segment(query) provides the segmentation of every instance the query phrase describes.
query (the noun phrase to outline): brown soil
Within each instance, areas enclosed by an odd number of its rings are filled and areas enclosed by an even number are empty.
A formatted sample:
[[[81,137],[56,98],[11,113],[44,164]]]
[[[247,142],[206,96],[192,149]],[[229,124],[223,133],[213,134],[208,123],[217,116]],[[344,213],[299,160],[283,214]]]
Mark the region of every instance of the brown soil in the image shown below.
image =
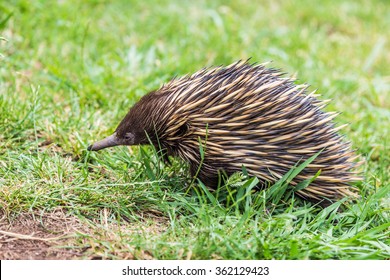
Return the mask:
[[[62,210],[56,210],[50,213],[46,212],[42,215],[38,213],[28,213],[18,214],[17,216],[7,215],[0,210],[0,260],[12,259],[16,260],[20,259],[27,260],[33,259],[37,260],[48,259],[153,259],[152,253],[144,250],[136,249],[128,244],[127,240],[131,240],[132,235],[146,233],[152,236],[163,232],[167,226],[167,221],[160,216],[150,213],[145,217],[150,223],[143,226],[138,225],[132,225],[128,223],[120,225],[116,224],[110,224],[107,220],[108,212],[104,210],[102,212],[104,219],[92,222],[82,221],[76,217],[68,215]],[[105,241],[112,245],[109,249],[102,245]]]
[[[82,231],[85,227],[74,217],[67,217],[64,212],[58,210],[49,214],[45,213],[42,217],[35,214],[21,214],[13,218],[5,217],[4,212],[0,212],[0,259],[73,259],[82,255],[82,251],[63,248],[60,247],[67,244],[73,238],[76,231]]]

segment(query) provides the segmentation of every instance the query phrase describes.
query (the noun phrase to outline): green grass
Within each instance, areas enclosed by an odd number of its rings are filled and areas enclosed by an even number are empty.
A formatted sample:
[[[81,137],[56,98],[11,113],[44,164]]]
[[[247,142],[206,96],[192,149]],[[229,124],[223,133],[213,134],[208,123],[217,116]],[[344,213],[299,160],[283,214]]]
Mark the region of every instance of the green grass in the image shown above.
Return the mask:
[[[69,217],[75,217],[93,229],[82,233],[78,231],[71,241],[61,244],[67,249],[80,250],[79,258],[97,258],[218,259],[390,259],[390,78],[389,74],[390,56],[390,3],[384,0],[314,1],[174,1],[96,1],[0,1],[0,212],[10,223],[23,213],[32,213],[39,218],[59,209]],[[334,99],[326,110],[343,112],[336,122],[351,124],[342,131],[365,159],[365,181],[357,185],[361,198],[355,203],[343,201],[323,209],[301,200],[289,193],[288,180],[267,191],[253,192],[256,179],[237,174],[216,192],[210,192],[200,183],[191,184],[185,164],[175,160],[172,166],[163,165],[150,147],[117,148],[95,153],[86,153],[86,145],[111,133],[130,107],[142,96],[175,76],[193,72],[205,66],[227,64],[250,57],[257,62],[273,61],[272,66],[280,68],[319,89],[324,99]]]

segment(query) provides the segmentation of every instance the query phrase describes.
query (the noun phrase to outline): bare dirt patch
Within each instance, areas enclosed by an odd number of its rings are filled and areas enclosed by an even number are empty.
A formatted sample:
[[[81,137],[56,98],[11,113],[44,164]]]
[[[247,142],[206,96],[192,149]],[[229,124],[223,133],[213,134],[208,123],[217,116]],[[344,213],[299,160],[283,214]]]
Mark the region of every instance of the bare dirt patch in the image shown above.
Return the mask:
[[[151,236],[162,233],[167,228],[167,222],[164,218],[158,217],[148,217],[148,221],[153,221],[147,225],[142,226],[138,225],[124,224],[119,225],[110,223],[104,218],[99,221],[94,221],[84,222],[74,216],[68,215],[62,210],[56,210],[50,213],[45,212],[44,214],[34,213],[23,213],[13,217],[0,210],[0,259],[25,259],[23,260],[57,259],[154,259],[153,255],[146,250],[140,249],[136,249],[127,242],[134,235],[144,232]],[[110,244],[109,249],[101,244]],[[103,209],[103,218],[107,213]]]
[[[68,217],[61,209],[41,216],[38,214],[20,214],[13,218],[5,216],[4,212],[0,212],[0,259],[71,259],[76,257],[80,257],[82,253],[80,249],[72,250],[73,249],[60,248],[69,244],[69,240],[75,238],[74,232],[87,229],[76,217]]]

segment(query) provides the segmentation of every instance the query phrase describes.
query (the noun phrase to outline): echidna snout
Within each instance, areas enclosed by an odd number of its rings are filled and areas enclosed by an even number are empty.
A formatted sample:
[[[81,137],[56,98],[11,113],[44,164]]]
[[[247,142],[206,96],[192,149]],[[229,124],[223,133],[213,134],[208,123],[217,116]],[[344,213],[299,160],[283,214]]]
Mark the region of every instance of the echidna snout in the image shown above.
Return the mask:
[[[116,135],[118,134],[115,133],[91,145],[86,148],[90,151],[96,151],[110,147],[112,147],[120,145],[132,145],[139,144],[139,143],[135,141],[133,134],[129,132],[125,135],[127,136],[121,138]]]
[[[332,120],[337,114],[322,111],[328,101],[319,101],[315,92],[307,93],[308,85],[296,85],[293,79],[285,77],[277,70],[244,62],[238,62],[229,66],[203,69],[192,75],[172,80],[157,90],[149,93],[133,106],[117,128],[114,134],[88,147],[89,150],[97,150],[118,145],[132,145],[152,143],[158,149],[163,149],[167,155],[180,157],[189,163],[190,172],[212,188],[218,183],[218,171],[224,170],[228,175],[241,171],[243,166],[265,186],[278,180],[294,166],[321,151],[318,157],[294,178],[290,184],[295,185],[304,180],[312,178],[320,170],[320,175],[307,187],[296,192],[303,198],[317,200],[326,199],[335,200],[347,195],[352,195],[350,183],[361,179],[354,170],[358,163],[349,143],[337,132],[342,127],[335,127]],[[200,155],[200,142],[204,147],[204,159]]]

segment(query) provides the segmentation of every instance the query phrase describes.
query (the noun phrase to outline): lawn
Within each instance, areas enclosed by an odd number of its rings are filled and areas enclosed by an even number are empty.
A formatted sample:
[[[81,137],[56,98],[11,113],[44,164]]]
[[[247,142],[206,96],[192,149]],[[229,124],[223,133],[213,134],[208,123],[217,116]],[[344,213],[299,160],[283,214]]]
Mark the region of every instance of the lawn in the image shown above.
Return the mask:
[[[307,0],[241,1],[11,1],[0,1],[0,259],[390,259],[390,32],[390,3],[384,0],[312,1]],[[253,62],[271,61],[272,66],[298,77],[298,83],[308,83],[326,99],[333,100],[325,110],[343,112],[335,121],[340,124],[350,123],[342,132],[364,159],[364,181],[356,184],[360,198],[356,201],[343,200],[324,209],[281,191],[288,186],[288,179],[269,191],[252,191],[257,178],[245,179],[240,175],[233,176],[214,193],[190,178],[186,164],[175,158],[171,166],[160,161],[151,147],[117,147],[98,152],[87,152],[87,145],[110,134],[129,109],[140,97],[176,76],[188,74],[206,66],[226,64],[251,57]]]

